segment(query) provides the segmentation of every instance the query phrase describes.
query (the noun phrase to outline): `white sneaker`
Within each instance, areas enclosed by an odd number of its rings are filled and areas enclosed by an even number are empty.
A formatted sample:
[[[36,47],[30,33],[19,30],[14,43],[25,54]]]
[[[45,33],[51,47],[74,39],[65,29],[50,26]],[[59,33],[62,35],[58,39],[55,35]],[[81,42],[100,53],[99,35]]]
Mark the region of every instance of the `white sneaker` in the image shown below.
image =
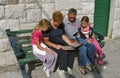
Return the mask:
[[[66,73],[64,70],[60,70],[58,67],[57,71],[60,77],[61,78],[67,78]]]
[[[45,67],[44,66],[43,70],[46,74],[47,77],[50,77],[50,71]]]
[[[43,67],[43,71],[44,71],[48,68],[45,67]]]
[[[68,67],[68,72],[71,76],[73,74],[72,69]]]

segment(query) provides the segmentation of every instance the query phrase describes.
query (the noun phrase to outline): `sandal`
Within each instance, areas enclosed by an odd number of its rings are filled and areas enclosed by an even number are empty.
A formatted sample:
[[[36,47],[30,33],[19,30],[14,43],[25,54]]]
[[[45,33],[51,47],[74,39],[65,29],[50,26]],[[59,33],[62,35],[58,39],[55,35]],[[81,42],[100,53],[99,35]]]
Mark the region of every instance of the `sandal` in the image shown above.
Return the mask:
[[[92,67],[90,66],[92,65],[87,64],[86,67],[90,72],[93,71]]]
[[[88,74],[87,73],[84,68],[80,66],[79,71],[80,69],[80,72],[84,75]]]

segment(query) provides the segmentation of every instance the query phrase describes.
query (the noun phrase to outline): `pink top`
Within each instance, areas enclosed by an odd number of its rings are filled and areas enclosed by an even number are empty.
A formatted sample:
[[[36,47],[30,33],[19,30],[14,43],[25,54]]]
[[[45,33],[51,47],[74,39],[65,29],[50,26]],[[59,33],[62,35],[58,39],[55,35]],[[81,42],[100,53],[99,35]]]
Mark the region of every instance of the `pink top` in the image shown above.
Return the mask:
[[[36,45],[36,39],[40,39],[39,40],[40,43],[44,41],[42,39],[43,37],[42,32],[38,30],[35,30],[32,35],[31,42],[32,44]]]

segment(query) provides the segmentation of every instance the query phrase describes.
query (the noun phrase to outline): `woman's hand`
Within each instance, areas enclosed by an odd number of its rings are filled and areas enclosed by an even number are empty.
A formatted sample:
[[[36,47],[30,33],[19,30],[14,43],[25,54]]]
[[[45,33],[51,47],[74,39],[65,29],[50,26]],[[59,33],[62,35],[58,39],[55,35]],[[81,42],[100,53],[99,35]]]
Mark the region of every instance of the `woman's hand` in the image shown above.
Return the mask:
[[[64,47],[60,45],[56,45],[55,49],[56,48],[58,50],[63,48]]]

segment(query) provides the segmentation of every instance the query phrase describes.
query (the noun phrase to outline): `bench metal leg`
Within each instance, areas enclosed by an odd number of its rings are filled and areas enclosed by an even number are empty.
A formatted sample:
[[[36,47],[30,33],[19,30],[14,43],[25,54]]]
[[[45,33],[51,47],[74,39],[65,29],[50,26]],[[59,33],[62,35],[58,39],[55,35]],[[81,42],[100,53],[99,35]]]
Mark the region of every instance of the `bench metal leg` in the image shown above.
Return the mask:
[[[25,69],[25,64],[18,64],[20,65],[21,73],[22,71],[23,78],[29,78],[28,74]]]

